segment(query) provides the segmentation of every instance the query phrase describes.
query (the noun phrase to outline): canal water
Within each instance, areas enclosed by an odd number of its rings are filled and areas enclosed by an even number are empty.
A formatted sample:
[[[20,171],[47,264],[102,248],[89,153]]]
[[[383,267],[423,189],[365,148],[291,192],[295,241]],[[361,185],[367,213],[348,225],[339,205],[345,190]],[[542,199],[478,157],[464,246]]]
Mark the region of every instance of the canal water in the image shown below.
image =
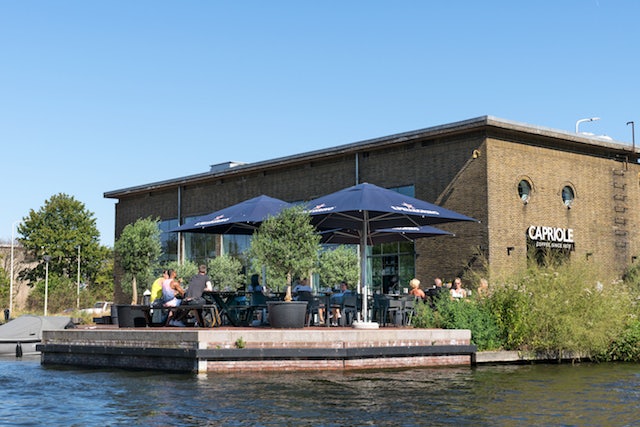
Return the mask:
[[[0,426],[134,426],[498,426],[640,426],[640,364],[605,364],[490,366],[451,368],[426,368],[394,371],[222,374],[197,375],[115,370],[97,370],[43,367],[37,358],[12,359],[0,359]]]

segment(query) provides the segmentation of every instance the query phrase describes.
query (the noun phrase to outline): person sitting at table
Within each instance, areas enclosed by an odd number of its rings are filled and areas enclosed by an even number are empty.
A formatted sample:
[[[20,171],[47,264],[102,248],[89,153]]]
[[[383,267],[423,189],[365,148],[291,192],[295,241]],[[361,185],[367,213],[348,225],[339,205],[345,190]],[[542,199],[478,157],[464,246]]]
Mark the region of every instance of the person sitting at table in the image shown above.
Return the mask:
[[[181,286],[179,281],[176,278],[176,274],[175,270],[170,269],[168,272],[169,278],[163,281],[162,289],[163,307],[176,307],[180,305],[182,299],[177,297],[179,295],[180,297],[184,296],[185,291]]]
[[[450,290],[450,296],[452,300],[460,300],[466,297],[466,290],[462,288],[461,278],[457,277],[454,280],[454,281]]]
[[[479,282],[479,285],[477,291],[478,298],[484,298],[488,296],[489,294],[489,286],[488,282],[486,278],[481,278]]]
[[[267,314],[266,305],[266,297],[264,292],[265,288],[259,283],[259,274],[253,274],[251,277],[251,281],[248,287],[247,286],[247,290],[251,295],[251,305],[258,308],[255,312],[256,317],[252,323],[253,326],[258,326],[266,323]]]
[[[409,294],[414,296],[422,301],[426,300],[426,295],[424,291],[420,288],[420,282],[417,278],[413,278],[409,283],[411,289],[409,292]]]
[[[336,326],[338,325],[338,321],[342,316],[340,308],[343,302],[346,295],[350,295],[353,293],[348,287],[347,283],[343,280],[340,284],[340,288],[339,291],[331,295],[330,299],[331,309],[331,313],[330,318],[333,319],[331,325]]]
[[[206,265],[200,265],[199,268],[198,274],[194,275],[189,282],[189,285],[184,295],[182,304],[197,305],[206,304],[203,295],[203,291],[212,291],[212,287],[211,282],[207,274],[207,269]]]
[[[429,303],[432,309],[435,309],[437,300],[443,295],[449,294],[449,289],[444,286],[442,281],[440,277],[436,277],[434,280],[434,285],[425,292]]]
[[[306,292],[310,293],[313,291],[306,278],[302,278],[294,287],[292,291],[294,299],[297,300],[299,292]]]
[[[249,285],[247,288],[247,292],[251,293],[255,292],[259,292],[263,293],[264,291],[264,287],[260,284],[259,280],[259,276],[258,274],[254,274],[251,276],[251,280]]]
[[[154,281],[152,285],[151,290],[150,300],[153,306],[157,305],[161,305],[162,301],[162,286],[163,282],[169,278],[168,271],[163,269],[161,276]]]

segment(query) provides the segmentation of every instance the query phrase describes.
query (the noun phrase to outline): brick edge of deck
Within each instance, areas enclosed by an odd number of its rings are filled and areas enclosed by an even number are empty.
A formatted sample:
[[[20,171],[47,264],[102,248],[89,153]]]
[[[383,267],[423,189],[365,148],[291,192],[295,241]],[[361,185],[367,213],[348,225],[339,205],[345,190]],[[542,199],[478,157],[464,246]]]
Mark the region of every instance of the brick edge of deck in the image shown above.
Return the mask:
[[[261,328],[197,329],[151,328],[121,328],[117,329],[76,329],[44,331],[40,348],[42,365],[63,365],[81,367],[140,369],[205,373],[210,372],[249,372],[253,371],[377,369],[440,366],[469,366],[475,363],[476,347],[470,344],[470,330],[414,329],[377,329],[327,328],[279,329]]]

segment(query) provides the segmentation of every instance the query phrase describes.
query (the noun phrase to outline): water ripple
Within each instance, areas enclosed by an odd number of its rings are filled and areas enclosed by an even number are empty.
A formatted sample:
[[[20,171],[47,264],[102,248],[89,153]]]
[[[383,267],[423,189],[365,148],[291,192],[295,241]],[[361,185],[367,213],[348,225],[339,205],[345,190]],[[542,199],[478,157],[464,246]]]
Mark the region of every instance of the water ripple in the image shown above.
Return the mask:
[[[0,382],[4,390],[0,411],[0,425],[33,426],[47,425],[68,426],[102,425],[107,426],[145,425],[150,426],[317,426],[330,427],[353,426],[451,426],[574,425],[587,426],[610,425],[640,425],[640,364],[494,366],[350,372],[218,374],[198,375],[116,370],[96,370],[42,367],[37,359],[20,359],[0,359]]]

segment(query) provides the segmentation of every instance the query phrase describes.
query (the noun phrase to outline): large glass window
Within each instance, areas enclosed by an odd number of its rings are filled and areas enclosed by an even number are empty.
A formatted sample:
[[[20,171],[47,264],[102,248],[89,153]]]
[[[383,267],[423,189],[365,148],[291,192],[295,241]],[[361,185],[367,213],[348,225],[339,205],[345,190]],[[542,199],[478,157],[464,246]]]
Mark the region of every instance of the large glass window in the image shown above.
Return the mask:
[[[371,247],[370,262],[367,264],[371,266],[371,281],[373,292],[388,293],[396,290],[402,292],[403,288],[407,287],[408,283],[415,275],[415,251],[413,242],[395,242],[375,245]]]
[[[216,257],[216,243],[217,235],[201,233],[183,233],[184,245],[184,259],[187,260],[192,261],[198,264],[206,264],[208,260]]]
[[[209,259],[215,258],[217,254],[216,249],[216,243],[218,236],[213,234],[201,233],[194,233],[186,232],[182,234],[184,246],[184,252],[183,257],[185,260],[192,261],[198,264],[206,264]],[[202,216],[191,217],[185,218],[185,224],[193,224],[202,218]]]
[[[179,226],[178,220],[174,219],[161,221],[159,224],[160,234],[160,239],[162,250],[162,254],[159,261],[162,263],[173,261],[177,261],[178,249],[178,233],[168,231]]]
[[[241,259],[243,259],[244,254],[249,248],[251,240],[252,235],[223,235],[223,253],[227,255]]]

